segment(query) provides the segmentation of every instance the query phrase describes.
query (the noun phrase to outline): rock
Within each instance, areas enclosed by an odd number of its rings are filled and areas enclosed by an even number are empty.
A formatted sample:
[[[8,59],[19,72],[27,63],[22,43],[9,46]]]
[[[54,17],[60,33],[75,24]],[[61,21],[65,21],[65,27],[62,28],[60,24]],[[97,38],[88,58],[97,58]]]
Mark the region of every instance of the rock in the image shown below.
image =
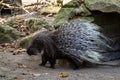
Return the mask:
[[[55,28],[56,28],[60,25],[64,23],[68,22],[69,18],[73,16],[74,15],[73,11],[74,13],[74,8],[62,8],[57,15],[55,21],[54,19],[54,24]]]
[[[59,11],[61,7],[57,6],[46,6],[48,7],[43,7],[40,12],[42,14],[55,14],[59,12],[57,11]]]
[[[51,30],[54,28],[52,26],[53,22],[52,24],[53,20],[54,19],[50,19],[50,22],[49,19],[47,20],[43,18],[29,18],[24,20],[24,25],[28,26],[29,29],[31,33],[35,32],[36,31],[42,29],[40,28],[45,28]]]
[[[94,22],[95,24],[99,25],[103,28],[103,32],[109,37],[111,38],[120,37],[120,30],[119,32],[120,28],[120,22],[119,24],[120,18],[120,1],[118,0],[97,0],[99,1],[93,0],[81,0],[77,2],[77,0],[76,1],[75,3],[75,0],[71,0],[71,1],[64,5],[61,9],[57,15],[55,20],[54,23],[56,29],[59,25],[60,25],[64,23],[69,22],[71,20],[76,18],[76,14],[80,16],[77,16],[77,18],[90,22]],[[84,1],[84,3],[79,2],[81,1]]]
[[[108,12],[106,13],[111,12],[115,12],[120,13],[120,1],[118,0],[85,0],[85,3],[86,7],[93,11],[98,10],[96,11]]]
[[[38,13],[34,12],[32,12],[28,14],[24,14],[11,17],[7,19],[7,25],[12,26],[10,27],[14,27],[14,25],[17,25],[21,23],[24,23],[24,20],[32,17],[36,17],[37,18],[38,17]]]
[[[63,1],[64,4],[64,2],[66,3],[62,6],[65,8],[65,7],[69,8],[72,7],[73,8],[81,6],[80,5],[80,0],[70,0],[66,1]]]
[[[9,42],[10,42],[20,37],[20,32],[13,28],[5,24],[0,24],[0,43]]]
[[[71,1],[73,0],[63,0],[63,5],[67,4]]]
[[[56,29],[59,25],[60,25],[64,23],[69,22],[67,21],[74,17],[76,13],[75,9],[78,7],[79,7],[80,3],[79,4],[79,0],[71,0],[73,1],[68,1],[68,3],[64,5],[63,6],[58,13],[55,20],[54,21],[54,25]]]
[[[56,17],[54,21],[54,27],[56,28],[60,26],[62,24],[66,23],[70,20],[74,19],[75,15],[76,13],[77,15],[77,9],[76,11],[77,8],[72,7],[74,8],[65,8],[63,7],[59,12]],[[78,10],[81,10],[80,14],[81,12],[81,18],[79,18],[89,22],[91,22],[95,19],[92,17],[86,17],[92,14],[86,9],[84,5],[83,6],[78,8]]]
[[[87,9],[91,10],[92,14],[92,15],[94,18],[94,23],[95,23],[101,26],[103,29],[102,31],[109,37],[111,38],[115,38],[120,37],[120,22],[119,24],[120,18],[120,1],[118,0],[85,0],[85,4],[87,8]]]
[[[50,30],[54,29],[53,28],[52,26],[53,24],[54,18],[49,17],[45,18],[47,17],[43,17],[41,18],[39,13],[33,12],[29,14],[24,14],[15,16],[8,18],[6,24],[12,27],[14,27],[18,26],[23,25],[27,27],[31,33],[32,33],[42,28],[46,28]]]
[[[67,1],[63,0],[64,5],[63,6],[58,13],[54,22],[55,29],[56,28],[60,25],[67,22],[72,19],[74,19],[75,15],[78,14],[82,16],[83,17],[84,17],[91,15],[91,12],[87,9],[85,5],[80,2],[80,0],[69,0]],[[85,19],[87,18],[83,18]]]
[[[78,13],[82,15],[81,16],[85,17],[86,16],[90,16],[92,13],[88,10],[84,4],[80,4],[82,5],[77,9],[81,10],[81,13]],[[77,14],[77,11],[76,12]]]

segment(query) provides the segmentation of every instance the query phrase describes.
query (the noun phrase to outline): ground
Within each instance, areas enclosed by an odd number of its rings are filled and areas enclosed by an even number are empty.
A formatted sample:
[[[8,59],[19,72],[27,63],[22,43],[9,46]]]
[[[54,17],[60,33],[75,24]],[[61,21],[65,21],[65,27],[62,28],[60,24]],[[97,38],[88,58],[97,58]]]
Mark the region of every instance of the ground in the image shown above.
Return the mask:
[[[16,52],[16,49],[12,48],[4,48],[0,47],[0,80],[120,80],[120,67],[94,67],[86,68],[82,68],[78,70],[72,70],[72,69],[65,66],[57,66],[56,64],[56,69],[46,68],[48,67],[43,67],[38,65],[41,61],[40,56],[31,56],[31,57],[26,54],[27,53],[23,51],[22,53],[13,55],[15,50]],[[67,74],[67,77],[60,77],[61,72],[62,73]]]

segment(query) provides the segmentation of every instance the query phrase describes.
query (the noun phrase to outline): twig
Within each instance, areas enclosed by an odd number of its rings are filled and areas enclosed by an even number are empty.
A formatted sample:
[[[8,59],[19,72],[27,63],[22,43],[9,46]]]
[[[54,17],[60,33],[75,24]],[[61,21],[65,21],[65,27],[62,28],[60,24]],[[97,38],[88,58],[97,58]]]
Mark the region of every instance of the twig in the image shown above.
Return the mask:
[[[8,5],[10,4],[2,3],[1,4],[10,8],[14,8],[15,7]]]
[[[34,5],[38,5],[42,3],[33,3],[31,4],[26,5],[23,7],[33,6]]]
[[[0,4],[3,3],[3,0],[1,0],[0,3]]]
[[[27,13],[29,14],[30,12],[23,7],[24,6],[18,5],[21,9],[22,9]]]

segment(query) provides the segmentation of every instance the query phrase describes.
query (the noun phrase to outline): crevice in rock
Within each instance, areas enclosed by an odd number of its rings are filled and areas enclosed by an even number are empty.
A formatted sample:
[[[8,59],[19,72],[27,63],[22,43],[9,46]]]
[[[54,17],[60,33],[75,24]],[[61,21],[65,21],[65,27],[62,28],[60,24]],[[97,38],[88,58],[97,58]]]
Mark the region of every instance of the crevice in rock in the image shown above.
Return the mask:
[[[105,13],[98,11],[93,11],[92,14],[93,12],[93,16],[95,20],[94,19],[94,23],[102,27],[103,31],[104,34],[111,38],[115,38],[119,37],[120,39],[120,14],[116,13],[112,12],[114,13]]]

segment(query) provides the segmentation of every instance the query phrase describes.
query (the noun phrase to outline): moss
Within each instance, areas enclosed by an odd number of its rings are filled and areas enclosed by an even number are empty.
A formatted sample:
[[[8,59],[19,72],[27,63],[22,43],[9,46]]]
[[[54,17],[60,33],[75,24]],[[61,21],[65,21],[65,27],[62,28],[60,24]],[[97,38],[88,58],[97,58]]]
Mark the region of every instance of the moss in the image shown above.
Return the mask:
[[[86,22],[90,22],[89,23],[94,21],[94,17],[81,17],[80,20],[82,20]]]
[[[55,20],[54,23],[55,28],[62,24],[66,22],[69,22],[67,21],[75,15],[74,10],[74,8],[62,8],[57,15]]]
[[[55,20],[54,21],[54,27],[56,28],[60,26],[62,24],[68,22],[69,19],[73,18],[74,15],[75,17],[75,11],[74,11],[76,7],[79,7],[80,5],[80,4],[79,0],[73,0],[71,1],[62,7],[59,11],[57,15]]]
[[[0,43],[11,42],[14,40],[13,38],[8,35],[7,35],[0,33],[0,37],[1,35],[0,39]]]
[[[17,25],[24,22],[24,20],[23,19],[19,20],[13,19],[15,18],[8,18],[7,22],[7,26],[8,25],[12,27],[15,25]]]
[[[47,29],[51,28],[53,26],[49,25],[49,24],[45,19],[33,18],[30,18],[26,19],[24,24],[27,26],[28,26],[29,29],[32,34],[34,32],[41,29],[42,28],[46,28],[47,26]]]
[[[30,41],[30,38],[26,38],[22,40],[21,39],[19,46],[24,47],[24,48],[28,46],[28,42]]]
[[[3,42],[10,42],[20,37],[20,32],[13,28],[8,26],[9,25],[4,24],[0,24],[0,40],[1,44]]]
[[[87,6],[93,3],[95,0],[85,0],[85,5]]]

